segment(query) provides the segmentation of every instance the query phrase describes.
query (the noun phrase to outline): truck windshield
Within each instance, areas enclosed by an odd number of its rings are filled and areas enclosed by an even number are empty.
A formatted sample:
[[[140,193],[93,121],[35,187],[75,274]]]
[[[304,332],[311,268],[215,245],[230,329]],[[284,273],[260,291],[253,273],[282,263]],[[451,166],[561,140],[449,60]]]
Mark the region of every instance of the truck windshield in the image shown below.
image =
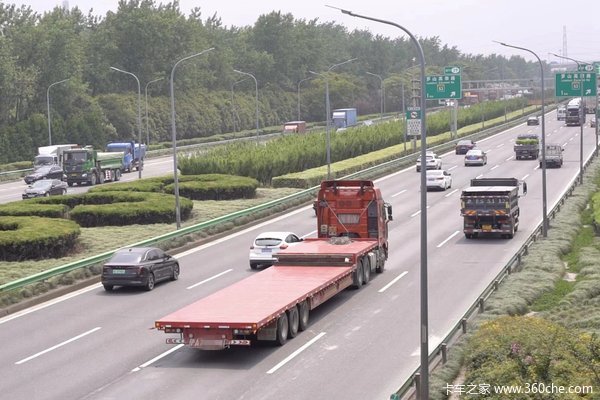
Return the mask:
[[[87,157],[87,153],[85,152],[69,152],[71,153],[67,153],[65,158],[65,162],[82,162],[86,161]]]

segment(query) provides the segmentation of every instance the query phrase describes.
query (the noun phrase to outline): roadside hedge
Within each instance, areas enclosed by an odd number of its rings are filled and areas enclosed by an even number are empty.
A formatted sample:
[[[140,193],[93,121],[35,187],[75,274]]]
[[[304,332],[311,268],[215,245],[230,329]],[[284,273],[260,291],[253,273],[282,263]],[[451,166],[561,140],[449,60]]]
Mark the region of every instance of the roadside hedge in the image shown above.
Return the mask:
[[[50,218],[68,218],[69,206],[65,204],[44,204],[37,202],[33,199],[27,201],[7,203],[0,205],[0,216],[34,216]]]
[[[0,220],[0,259],[7,261],[18,261],[26,259],[36,259],[65,256],[72,250],[80,233],[80,227],[73,221],[63,219],[38,217],[2,216]]]

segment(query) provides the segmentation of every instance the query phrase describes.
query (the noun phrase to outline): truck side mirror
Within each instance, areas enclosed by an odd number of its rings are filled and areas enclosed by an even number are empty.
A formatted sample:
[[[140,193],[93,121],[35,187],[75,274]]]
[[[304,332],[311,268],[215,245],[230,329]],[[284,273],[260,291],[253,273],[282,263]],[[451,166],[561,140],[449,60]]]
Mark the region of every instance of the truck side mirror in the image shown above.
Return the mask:
[[[392,205],[388,203],[386,203],[384,204],[387,217],[388,221],[393,221],[392,209]]]
[[[523,195],[527,194],[527,183],[525,182],[523,182]]]

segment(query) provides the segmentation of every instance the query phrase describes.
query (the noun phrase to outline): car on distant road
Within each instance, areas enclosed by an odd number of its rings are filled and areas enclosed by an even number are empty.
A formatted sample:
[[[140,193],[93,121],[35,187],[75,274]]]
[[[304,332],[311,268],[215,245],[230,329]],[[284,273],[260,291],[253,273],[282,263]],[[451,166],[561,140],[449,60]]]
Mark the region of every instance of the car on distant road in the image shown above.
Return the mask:
[[[452,187],[452,176],[448,171],[444,170],[431,170],[426,172],[426,189],[436,189],[445,190]]]
[[[40,167],[36,169],[31,173],[25,176],[24,179],[25,183],[30,184],[38,180],[45,179],[57,179],[62,180],[64,173],[62,168],[58,165],[54,164],[55,165],[45,165]]]
[[[180,267],[177,259],[158,248],[152,247],[128,247],[116,251],[113,255],[103,266],[101,278],[101,282],[106,291],[112,291],[115,286],[140,286],[149,291],[153,290],[156,283],[165,280],[178,280],[180,273]]]
[[[461,140],[457,142],[455,149],[455,154],[459,155],[462,154],[466,154],[467,152],[475,147],[476,143],[469,139],[464,139],[466,140]]]
[[[467,152],[465,156],[464,163],[465,166],[469,166],[478,165],[482,166],[487,164],[487,157],[486,153],[482,150],[478,149],[472,149]]]
[[[427,170],[432,169],[438,169],[438,170],[442,168],[442,160],[434,153],[427,153],[426,156],[426,168]],[[421,157],[419,157],[416,162],[416,171],[420,173],[421,163]]]
[[[63,195],[67,193],[67,184],[61,180],[55,179],[43,179],[35,182],[27,187],[22,195],[22,199],[26,199],[38,197],[45,197],[53,195]]]
[[[304,240],[292,232],[282,231],[272,231],[261,233],[256,237],[250,247],[249,258],[250,269],[256,269],[260,266],[270,266],[274,264],[276,260],[276,254],[280,251],[303,241]]]
[[[527,120],[527,125],[539,125],[539,117],[537,116],[529,116]]]

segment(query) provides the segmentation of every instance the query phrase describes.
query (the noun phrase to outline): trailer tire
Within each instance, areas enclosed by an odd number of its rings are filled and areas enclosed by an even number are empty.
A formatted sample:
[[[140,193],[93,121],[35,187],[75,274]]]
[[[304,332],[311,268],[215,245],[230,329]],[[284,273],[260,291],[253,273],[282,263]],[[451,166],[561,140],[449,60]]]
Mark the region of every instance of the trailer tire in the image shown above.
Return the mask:
[[[146,291],[150,291],[154,289],[155,283],[155,278],[153,273],[149,273],[148,279],[146,283],[145,288]]]
[[[370,258],[367,256],[362,259],[361,263],[363,266],[363,284],[365,285],[369,283],[370,279],[371,271],[371,267]]]
[[[286,342],[288,337],[289,329],[287,314],[283,313],[278,319],[277,321],[276,342],[279,346],[283,346]]]
[[[303,331],[307,329],[309,321],[309,316],[310,312],[308,304],[309,303],[305,300],[306,301],[301,302],[298,307],[299,311],[299,331]]]
[[[292,338],[296,337],[298,333],[299,329],[299,314],[297,306],[294,306],[294,307],[287,311],[288,316],[289,332],[289,337]]]
[[[353,272],[353,287],[354,289],[358,289],[362,286],[363,282],[363,277],[362,264],[363,263],[359,262],[356,268]]]

